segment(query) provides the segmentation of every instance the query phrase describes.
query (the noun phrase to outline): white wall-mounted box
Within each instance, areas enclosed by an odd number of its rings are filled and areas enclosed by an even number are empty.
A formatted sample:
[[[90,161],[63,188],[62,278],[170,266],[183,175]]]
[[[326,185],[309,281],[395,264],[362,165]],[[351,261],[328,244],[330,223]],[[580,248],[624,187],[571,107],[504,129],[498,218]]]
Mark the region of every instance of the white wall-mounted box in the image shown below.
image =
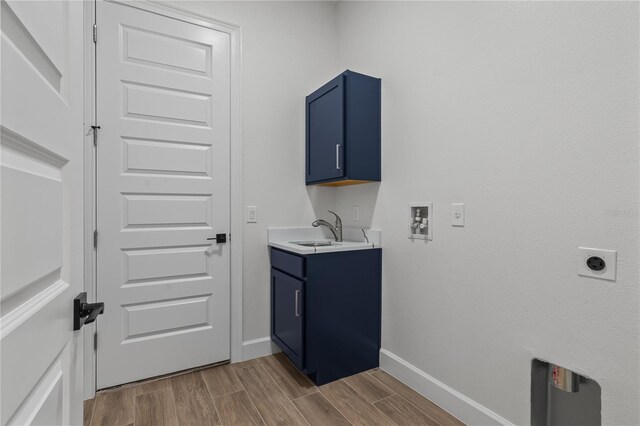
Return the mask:
[[[429,202],[413,202],[409,204],[409,215],[410,217],[408,226],[409,228],[409,233],[408,238],[413,240],[417,239],[426,240],[432,240],[433,236],[433,221],[432,219],[433,203]]]

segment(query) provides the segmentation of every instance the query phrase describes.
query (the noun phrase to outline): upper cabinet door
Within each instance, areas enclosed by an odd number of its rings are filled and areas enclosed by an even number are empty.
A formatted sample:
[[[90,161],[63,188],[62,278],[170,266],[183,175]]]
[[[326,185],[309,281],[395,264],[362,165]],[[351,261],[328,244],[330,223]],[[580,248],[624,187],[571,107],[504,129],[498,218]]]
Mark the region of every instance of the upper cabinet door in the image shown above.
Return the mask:
[[[306,178],[307,184],[313,182],[339,178],[343,177],[345,172],[344,163],[344,76],[340,75],[307,97],[306,102]]]
[[[306,183],[336,186],[381,181],[381,79],[347,70],[343,73],[307,97],[306,106]]]

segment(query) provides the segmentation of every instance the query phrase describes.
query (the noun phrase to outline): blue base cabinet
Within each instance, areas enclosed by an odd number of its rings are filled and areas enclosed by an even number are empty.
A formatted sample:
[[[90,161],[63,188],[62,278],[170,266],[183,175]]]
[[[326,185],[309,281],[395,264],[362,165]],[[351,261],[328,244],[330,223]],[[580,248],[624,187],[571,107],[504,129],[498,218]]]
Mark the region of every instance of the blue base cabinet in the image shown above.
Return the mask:
[[[379,366],[379,358],[381,327],[381,249],[374,249],[315,254],[302,256],[271,247],[271,265],[272,339],[296,366],[306,374],[319,386]]]
[[[377,181],[381,181],[381,79],[348,70],[306,97],[306,185],[317,184],[332,186],[339,186]]]

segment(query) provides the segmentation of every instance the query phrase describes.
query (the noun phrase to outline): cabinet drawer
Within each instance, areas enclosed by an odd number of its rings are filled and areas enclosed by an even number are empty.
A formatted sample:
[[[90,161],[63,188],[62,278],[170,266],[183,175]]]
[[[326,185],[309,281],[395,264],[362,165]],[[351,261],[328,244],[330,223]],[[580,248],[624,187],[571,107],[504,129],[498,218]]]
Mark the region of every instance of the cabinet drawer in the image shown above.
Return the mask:
[[[301,278],[305,278],[305,258],[272,248],[271,251],[271,266],[290,275]]]

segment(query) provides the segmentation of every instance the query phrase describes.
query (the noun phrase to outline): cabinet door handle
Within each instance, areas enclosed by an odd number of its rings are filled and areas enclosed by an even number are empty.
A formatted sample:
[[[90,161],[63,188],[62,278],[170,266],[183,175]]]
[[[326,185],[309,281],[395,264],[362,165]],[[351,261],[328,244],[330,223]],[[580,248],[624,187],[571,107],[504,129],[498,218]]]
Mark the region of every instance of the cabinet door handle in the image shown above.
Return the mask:
[[[301,315],[300,311],[299,310],[299,300],[300,290],[295,290],[295,317],[300,317]]]
[[[340,164],[340,150],[341,144],[336,144],[336,169],[339,170],[341,169]]]

